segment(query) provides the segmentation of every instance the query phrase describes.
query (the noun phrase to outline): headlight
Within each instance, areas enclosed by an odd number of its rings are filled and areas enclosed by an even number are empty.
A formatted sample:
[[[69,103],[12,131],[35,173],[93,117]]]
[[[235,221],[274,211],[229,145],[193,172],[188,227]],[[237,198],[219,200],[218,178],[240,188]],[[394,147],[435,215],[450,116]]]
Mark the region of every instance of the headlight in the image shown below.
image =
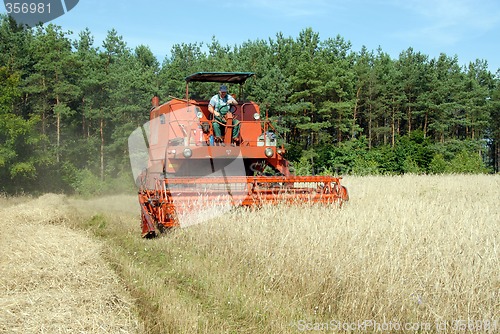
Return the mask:
[[[188,148],[185,148],[183,151],[183,156],[186,158],[190,158],[192,155],[192,150]]]
[[[269,147],[265,149],[265,155],[270,158],[271,157],[274,155],[274,151],[270,148]]]
[[[197,116],[200,120],[203,116],[203,113],[200,111],[197,112]]]
[[[255,121],[256,120],[259,120],[260,118],[260,114],[258,113],[254,113],[253,117]]]
[[[282,149],[278,149],[277,152],[278,154],[282,154],[283,153]]]

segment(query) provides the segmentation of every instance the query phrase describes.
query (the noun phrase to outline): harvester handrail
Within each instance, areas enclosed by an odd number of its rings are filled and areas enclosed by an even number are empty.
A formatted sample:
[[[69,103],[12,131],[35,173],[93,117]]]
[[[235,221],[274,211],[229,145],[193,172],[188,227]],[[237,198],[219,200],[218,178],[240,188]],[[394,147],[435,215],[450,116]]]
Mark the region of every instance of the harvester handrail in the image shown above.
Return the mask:
[[[281,182],[292,183],[296,182],[300,183],[305,182],[330,182],[339,183],[342,178],[341,177],[327,176],[228,176],[224,177],[216,176],[205,176],[200,178],[186,177],[169,177],[165,178],[165,181],[170,184],[204,184],[219,183],[225,180],[229,181],[232,183],[283,183]]]

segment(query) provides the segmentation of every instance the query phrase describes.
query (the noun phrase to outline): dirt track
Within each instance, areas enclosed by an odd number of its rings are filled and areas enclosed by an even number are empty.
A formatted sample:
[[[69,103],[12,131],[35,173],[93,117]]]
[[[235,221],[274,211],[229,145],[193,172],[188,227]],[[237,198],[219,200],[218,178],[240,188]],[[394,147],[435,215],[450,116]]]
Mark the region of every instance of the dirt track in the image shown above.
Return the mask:
[[[133,333],[140,332],[140,325],[133,311],[131,298],[120,284],[118,278],[102,258],[102,249],[100,244],[83,233],[64,226],[68,219],[68,205],[64,196],[46,195],[38,199],[24,201],[24,203],[0,208],[0,255],[0,333]]]

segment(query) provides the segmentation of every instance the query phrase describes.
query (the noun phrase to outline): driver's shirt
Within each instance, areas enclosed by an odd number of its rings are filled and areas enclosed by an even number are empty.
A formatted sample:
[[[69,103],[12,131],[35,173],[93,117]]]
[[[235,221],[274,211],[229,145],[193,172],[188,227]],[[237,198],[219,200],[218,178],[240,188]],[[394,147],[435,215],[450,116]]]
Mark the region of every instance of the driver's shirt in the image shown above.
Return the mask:
[[[216,111],[220,111],[221,115],[222,116],[223,116],[228,112],[229,108],[225,108],[221,109],[220,108],[227,105],[227,102],[231,100],[235,100],[232,96],[228,94],[223,98],[221,98],[219,94],[215,94],[211,99],[209,103],[211,105],[215,108]]]

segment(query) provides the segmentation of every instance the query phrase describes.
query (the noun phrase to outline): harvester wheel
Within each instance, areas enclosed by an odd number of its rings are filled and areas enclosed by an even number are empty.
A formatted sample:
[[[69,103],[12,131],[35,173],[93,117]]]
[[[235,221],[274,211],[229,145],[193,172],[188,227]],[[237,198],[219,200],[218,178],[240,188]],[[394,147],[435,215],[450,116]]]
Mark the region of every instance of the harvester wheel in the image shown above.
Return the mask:
[[[146,234],[141,236],[145,239],[152,239],[156,237],[156,233],[154,231],[153,232],[149,232]]]
[[[339,196],[342,200],[344,202],[350,201],[349,200],[349,196],[347,188],[343,186],[337,186],[337,192]]]
[[[150,216],[144,213],[146,212],[142,211],[141,215],[142,237],[148,239],[153,238],[157,235],[154,229],[154,225],[152,221]]]
[[[159,223],[157,223],[156,226],[157,230],[161,233],[159,234],[164,234],[167,230],[164,226],[163,224]]]

